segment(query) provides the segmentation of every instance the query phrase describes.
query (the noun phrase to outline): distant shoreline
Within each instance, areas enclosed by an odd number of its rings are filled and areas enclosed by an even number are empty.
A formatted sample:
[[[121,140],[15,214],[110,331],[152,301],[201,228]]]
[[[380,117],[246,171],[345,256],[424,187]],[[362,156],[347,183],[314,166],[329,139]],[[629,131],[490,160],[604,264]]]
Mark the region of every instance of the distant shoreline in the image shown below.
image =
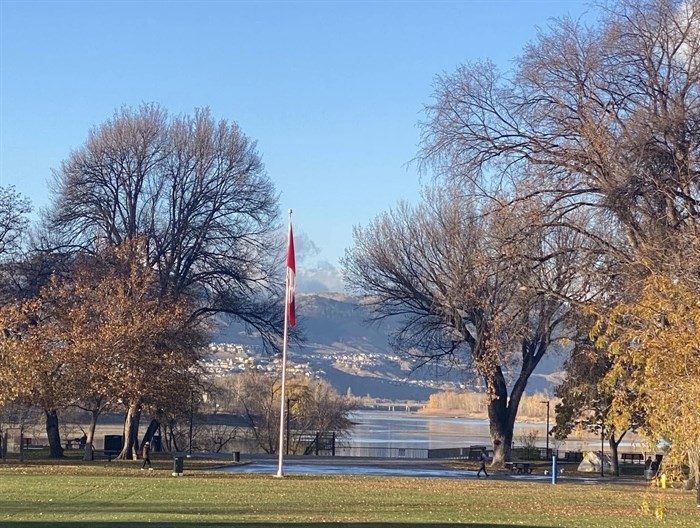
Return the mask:
[[[421,416],[432,417],[444,417],[470,419],[481,420],[488,420],[488,415],[486,412],[476,413],[463,412],[458,409],[421,409],[415,412]],[[540,417],[530,416],[518,416],[515,422],[522,423],[527,423],[542,424],[546,421]]]
[[[468,412],[458,409],[433,409],[425,407],[421,407],[416,409],[405,409],[403,404],[397,404],[393,409],[386,407],[380,408],[364,407],[357,410],[364,411],[375,412],[398,413],[413,414],[428,418],[432,417],[441,418],[469,419],[488,421],[488,414],[485,412]],[[519,416],[516,421],[519,423],[543,424],[547,421],[541,417],[535,416]]]

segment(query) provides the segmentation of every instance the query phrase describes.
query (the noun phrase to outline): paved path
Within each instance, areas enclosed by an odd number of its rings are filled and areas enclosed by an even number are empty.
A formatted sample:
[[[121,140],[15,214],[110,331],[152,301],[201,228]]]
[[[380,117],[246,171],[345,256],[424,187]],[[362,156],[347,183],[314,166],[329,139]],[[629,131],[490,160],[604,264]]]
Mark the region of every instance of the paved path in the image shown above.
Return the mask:
[[[285,475],[343,475],[420,477],[466,479],[477,479],[476,469],[452,467],[448,461],[443,460],[340,457],[291,456],[285,456],[283,466]],[[278,468],[278,457],[270,455],[242,455],[240,464],[227,465],[221,469],[228,472],[251,473],[268,473],[275,476]],[[613,482],[622,483],[643,484],[640,479],[619,479],[611,477],[568,475],[557,477],[560,482],[571,482],[595,484]],[[491,471],[488,479],[535,481],[551,484],[551,476],[542,474],[516,474],[500,471]]]

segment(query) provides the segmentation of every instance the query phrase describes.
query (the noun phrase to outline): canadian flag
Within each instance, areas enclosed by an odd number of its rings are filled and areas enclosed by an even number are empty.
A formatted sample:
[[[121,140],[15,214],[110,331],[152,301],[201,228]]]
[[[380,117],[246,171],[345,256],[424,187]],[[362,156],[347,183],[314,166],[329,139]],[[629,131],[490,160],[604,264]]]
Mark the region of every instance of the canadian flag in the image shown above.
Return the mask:
[[[292,226],[290,220],[289,229],[287,260],[286,293],[286,302],[287,304],[286,311],[288,323],[291,327],[295,325],[295,261],[294,246]]]

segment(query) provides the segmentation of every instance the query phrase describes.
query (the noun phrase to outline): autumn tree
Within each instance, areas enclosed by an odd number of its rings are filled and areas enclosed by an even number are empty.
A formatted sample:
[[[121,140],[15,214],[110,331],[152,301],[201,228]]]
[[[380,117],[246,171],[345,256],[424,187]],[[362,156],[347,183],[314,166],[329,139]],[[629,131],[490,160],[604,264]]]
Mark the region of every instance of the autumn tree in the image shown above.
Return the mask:
[[[697,286],[680,279],[670,279],[662,275],[652,275],[642,283],[642,294],[637,302],[619,305],[595,327],[598,345],[605,348],[612,359],[613,365],[605,379],[609,391],[613,394],[612,405],[613,422],[625,427],[634,421],[634,412],[643,411],[646,417],[642,430],[654,441],[664,440],[671,446],[664,460],[665,470],[681,476],[683,465],[690,468],[688,487],[698,486],[700,482],[700,352],[700,309]],[[635,405],[630,405],[630,398],[625,396],[629,391],[635,394]]]
[[[46,418],[46,430],[51,457],[63,457],[58,424],[58,410],[72,402],[75,396],[65,387],[70,384],[69,380],[76,372],[70,348],[63,345],[60,339],[61,332],[60,325],[54,315],[51,306],[40,299],[18,301],[0,307],[0,327],[4,330],[0,335],[0,403],[14,403],[27,406],[36,406],[42,409]]]
[[[575,327],[575,307],[566,299],[584,295],[588,284],[578,272],[586,267],[577,249],[581,242],[566,231],[542,228],[545,212],[534,202],[519,202],[505,213],[503,209],[471,198],[454,190],[428,191],[420,206],[413,208],[403,205],[377,218],[366,229],[356,228],[354,236],[355,246],[347,252],[344,260],[346,279],[357,291],[369,295],[376,318],[397,317],[401,324],[392,344],[399,352],[417,359],[419,364],[438,361],[461,369],[465,374],[474,373],[489,394],[488,412],[495,465],[509,460],[518,407],[530,377],[545,354],[559,348]]]
[[[236,318],[259,332],[266,344],[275,343],[280,332],[278,303],[282,281],[277,280],[279,251],[277,194],[265,171],[254,141],[248,138],[235,123],[214,120],[207,109],[197,110],[193,116],[171,116],[157,104],[143,104],[138,109],[122,108],[110,119],[90,132],[85,144],[75,149],[54,173],[53,198],[46,225],[61,238],[54,246],[71,247],[93,254],[104,245],[119,246],[138,237],[144,240],[144,264],[155,270],[162,298],[185,299],[190,303],[193,318],[203,319],[213,314],[223,314]],[[127,420],[137,429],[139,412],[131,398],[132,406],[127,413]],[[135,438],[136,430],[131,429],[127,438]]]
[[[158,279],[152,270],[142,264],[140,245],[124,243],[119,249],[105,248],[98,257],[82,256],[75,262],[69,281],[55,276],[36,299],[24,300],[4,307],[1,315],[4,329],[2,378],[7,391],[2,395],[4,400],[42,406],[47,416],[47,431],[52,456],[62,456],[62,451],[58,429],[58,410],[69,405],[76,405],[90,412],[92,419],[89,429],[86,456],[90,454],[98,416],[109,406],[121,401],[133,404],[138,411],[147,406],[158,409],[167,398],[173,398],[196,377],[198,354],[204,335],[196,319],[191,319],[191,308],[186,301],[161,297]],[[133,449],[134,440],[127,438],[126,447]]]
[[[256,444],[266,453],[276,453],[279,443],[280,401],[280,394],[274,378],[257,372],[252,371],[231,379],[227,386],[232,393],[234,405],[233,410],[243,418]]]
[[[195,383],[200,373],[198,363],[200,351],[206,340],[200,321],[191,317],[192,308],[187,299],[162,296],[156,274],[143,264],[143,248],[138,238],[132,244],[125,242],[117,249],[105,248],[97,258],[86,256],[79,259],[71,279],[48,291],[56,303],[64,306],[66,320],[71,333],[70,342],[83,364],[90,366],[90,376],[81,380],[79,404],[90,411],[93,418],[88,437],[91,442],[95,423],[100,412],[107,406],[122,402],[128,410],[125,423],[123,457],[130,458],[138,449],[139,442],[131,421],[136,421],[144,408],[155,414],[167,408]]]
[[[567,373],[566,378],[555,390],[555,396],[561,399],[555,408],[556,423],[552,431],[555,437],[561,440],[565,439],[576,429],[581,428],[606,438],[610,447],[612,472],[619,476],[618,448],[625,436],[630,430],[637,429],[645,423],[645,414],[638,404],[636,389],[631,391],[621,385],[613,386],[603,381],[613,365],[612,359],[606,351],[594,346],[587,333],[581,337],[564,365],[564,369]],[[625,401],[627,421],[614,420],[612,411],[614,398],[620,402]]]
[[[289,386],[288,395],[290,406],[289,452],[293,454],[307,454],[319,446],[309,444],[303,440],[317,434],[335,433],[338,438],[342,437],[345,432],[352,428],[352,423],[348,415],[358,407],[355,399],[338,393],[329,383],[323,380],[310,381],[303,379],[293,379]]]

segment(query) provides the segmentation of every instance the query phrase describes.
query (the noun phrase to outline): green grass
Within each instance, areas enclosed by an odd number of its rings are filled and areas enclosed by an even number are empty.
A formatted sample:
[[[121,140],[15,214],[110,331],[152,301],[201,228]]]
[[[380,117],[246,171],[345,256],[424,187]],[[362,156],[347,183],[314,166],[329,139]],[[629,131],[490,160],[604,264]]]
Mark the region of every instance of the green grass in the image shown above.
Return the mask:
[[[557,484],[504,480],[476,480],[331,476],[288,476],[280,480],[272,475],[247,475],[216,472],[206,467],[207,462],[187,460],[184,478],[171,477],[172,463],[156,461],[156,471],[138,471],[139,462],[85,463],[71,461],[55,465],[44,462],[0,463],[0,526],[40,527],[121,527],[147,524],[154,526],[237,526],[252,527],[275,526],[315,527],[328,522],[338,523],[343,527],[444,526],[468,523],[474,526],[575,527],[700,527],[700,509],[695,506],[695,494],[674,489],[663,490],[643,484]]]

